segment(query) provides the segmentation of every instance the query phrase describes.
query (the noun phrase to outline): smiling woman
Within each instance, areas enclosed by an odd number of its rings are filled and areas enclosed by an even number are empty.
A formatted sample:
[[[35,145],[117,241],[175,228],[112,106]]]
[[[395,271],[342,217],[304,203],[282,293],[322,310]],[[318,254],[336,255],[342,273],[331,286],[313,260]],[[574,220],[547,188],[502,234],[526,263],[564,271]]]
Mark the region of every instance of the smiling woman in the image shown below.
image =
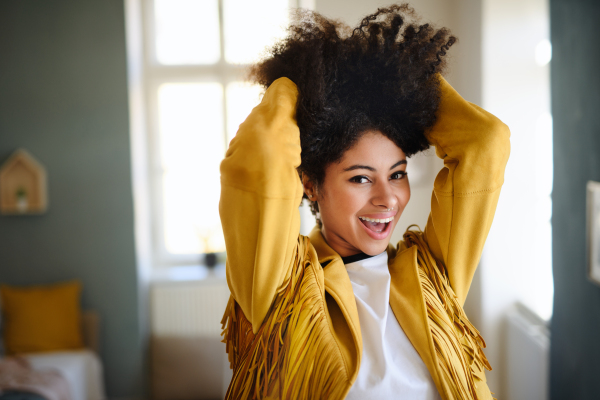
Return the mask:
[[[219,207],[227,251],[227,278],[232,295],[223,318],[224,334],[233,374],[226,398],[335,399],[393,398],[399,393],[414,399],[492,399],[483,370],[491,368],[482,350],[486,343],[462,310],[463,305],[495,212],[509,151],[509,130],[502,122],[479,107],[464,100],[440,75],[446,51],[454,41],[446,29],[436,30],[426,24],[418,25],[408,5],[386,7],[366,17],[354,31],[314,13],[300,13],[287,38],[273,47],[270,56],[254,67],[253,78],[267,89],[262,100],[242,124],[221,165],[221,195]],[[445,164],[434,184],[430,216],[424,231],[408,231],[396,246],[389,244],[391,234],[411,196],[407,168],[408,157],[433,145]],[[300,235],[299,205],[304,197],[309,200],[320,222],[307,237]]]
[[[315,198],[319,208],[322,235],[330,246],[342,257],[360,253],[375,255],[382,253],[387,247],[391,235],[410,197],[410,188],[406,171],[406,157],[403,151],[384,135],[377,131],[372,131],[363,134],[357,142],[345,153],[339,162],[329,164],[325,171],[325,179],[318,189],[304,174],[303,183],[309,199]]]

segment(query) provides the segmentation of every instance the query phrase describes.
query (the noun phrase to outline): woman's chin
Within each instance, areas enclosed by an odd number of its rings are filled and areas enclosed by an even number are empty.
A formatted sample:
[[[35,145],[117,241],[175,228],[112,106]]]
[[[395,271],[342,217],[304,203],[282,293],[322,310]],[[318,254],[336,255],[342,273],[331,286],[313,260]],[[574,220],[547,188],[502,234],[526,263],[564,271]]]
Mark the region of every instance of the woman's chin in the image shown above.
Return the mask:
[[[369,237],[364,239],[360,241],[359,246],[359,250],[363,253],[372,256],[380,254],[387,249],[389,243],[391,238],[391,234],[384,239],[376,240]]]

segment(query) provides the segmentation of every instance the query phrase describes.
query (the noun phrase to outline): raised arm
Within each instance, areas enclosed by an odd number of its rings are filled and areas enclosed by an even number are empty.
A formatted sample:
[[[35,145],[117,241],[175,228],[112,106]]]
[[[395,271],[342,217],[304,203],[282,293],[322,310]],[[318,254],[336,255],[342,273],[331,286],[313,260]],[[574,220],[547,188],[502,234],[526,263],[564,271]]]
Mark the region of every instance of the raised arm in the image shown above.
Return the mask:
[[[444,166],[435,179],[431,203],[431,211],[425,230],[425,240],[436,258],[446,266],[451,284],[461,304],[464,304],[473,276],[478,264],[494,215],[504,177],[504,173],[510,150],[509,128],[497,118],[481,108],[464,100],[444,79],[440,77],[442,96],[437,122],[427,134],[427,138],[435,147],[437,156],[444,160]]]
[[[296,169],[301,163],[301,151],[299,131],[295,118],[297,94],[296,84],[286,78],[280,78],[271,84],[261,102],[241,125],[221,164],[221,195],[219,209],[225,238],[227,255],[227,281],[232,294],[256,332],[260,326],[270,306],[276,291],[282,283],[297,248],[300,223],[299,210],[303,189]]]

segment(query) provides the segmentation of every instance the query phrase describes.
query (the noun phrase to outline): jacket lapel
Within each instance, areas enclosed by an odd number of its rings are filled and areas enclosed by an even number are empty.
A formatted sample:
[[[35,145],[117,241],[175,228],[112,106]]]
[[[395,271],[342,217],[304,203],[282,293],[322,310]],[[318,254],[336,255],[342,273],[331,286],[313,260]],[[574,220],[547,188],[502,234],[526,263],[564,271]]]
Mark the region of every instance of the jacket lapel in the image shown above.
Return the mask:
[[[354,344],[354,348],[356,352],[356,365],[352,365],[350,378],[352,382],[357,375],[362,353],[362,339],[357,308],[351,282],[345,267],[341,258],[325,241],[317,225],[309,235],[310,242],[314,247],[316,251],[321,265],[325,265],[323,268],[325,287],[326,292],[333,298],[341,310],[350,330]]]
[[[439,392],[443,399],[448,399],[447,392],[439,376],[436,362],[434,358],[435,350],[429,327],[426,306],[423,298],[417,265],[417,254],[416,247],[405,248],[397,252],[390,245],[388,249],[389,263],[389,269],[391,277],[390,305],[398,322],[426,365]],[[341,258],[325,241],[318,226],[311,231],[309,238],[317,253],[321,265],[326,264],[323,268],[325,289],[337,303],[341,310],[351,331],[357,355],[357,365],[353,366],[352,380],[357,376],[362,352],[362,339],[356,302],[348,274]]]
[[[443,399],[447,398],[447,391],[439,376],[436,360],[434,358],[435,350],[430,331],[426,307],[423,297],[417,264],[417,250],[414,246],[400,250],[388,264],[391,277],[390,304],[395,316],[406,335],[417,351],[428,369],[439,392]]]

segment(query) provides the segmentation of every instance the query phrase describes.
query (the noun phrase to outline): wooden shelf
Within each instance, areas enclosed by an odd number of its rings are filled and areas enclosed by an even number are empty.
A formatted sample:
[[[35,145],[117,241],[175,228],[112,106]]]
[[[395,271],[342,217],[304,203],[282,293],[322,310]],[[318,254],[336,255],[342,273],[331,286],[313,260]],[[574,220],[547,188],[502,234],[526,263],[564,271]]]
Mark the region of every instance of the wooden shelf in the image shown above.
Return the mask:
[[[17,149],[0,168],[0,213],[7,215],[43,214],[47,209],[47,177],[45,168],[28,152],[23,149]]]

